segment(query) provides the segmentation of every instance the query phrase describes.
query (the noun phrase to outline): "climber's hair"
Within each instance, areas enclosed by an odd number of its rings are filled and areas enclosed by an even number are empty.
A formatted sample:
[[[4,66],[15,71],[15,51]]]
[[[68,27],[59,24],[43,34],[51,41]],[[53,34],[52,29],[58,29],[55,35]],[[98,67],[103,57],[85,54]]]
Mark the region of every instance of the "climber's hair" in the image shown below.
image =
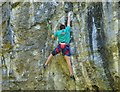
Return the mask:
[[[60,24],[60,30],[65,29],[65,25],[64,24]]]

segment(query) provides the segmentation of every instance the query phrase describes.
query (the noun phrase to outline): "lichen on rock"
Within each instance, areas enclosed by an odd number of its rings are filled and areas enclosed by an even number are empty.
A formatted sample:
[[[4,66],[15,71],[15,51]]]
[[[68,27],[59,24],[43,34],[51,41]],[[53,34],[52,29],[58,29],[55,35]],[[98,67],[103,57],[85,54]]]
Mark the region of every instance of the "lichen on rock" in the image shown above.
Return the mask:
[[[2,28],[1,37],[2,39],[0,47],[1,47],[0,54],[1,61],[0,63],[2,71],[2,90],[83,90],[88,91],[93,90],[97,91],[106,90],[115,91],[119,90],[119,69],[118,65],[120,57],[119,28],[118,23],[119,19],[119,15],[118,2],[88,2],[90,3],[82,2],[5,2],[0,5],[0,9],[2,6],[2,21],[0,25]],[[56,55],[51,61],[47,69],[43,69],[43,65],[47,59],[52,50],[58,45],[57,40],[52,39],[51,36],[55,31],[59,29],[59,24],[62,23],[67,24],[67,14],[70,10],[73,12],[71,23],[71,44],[70,42],[72,57],[71,55],[71,60],[74,73],[76,80],[76,82],[69,78],[69,73],[67,64],[62,55],[63,54]]]

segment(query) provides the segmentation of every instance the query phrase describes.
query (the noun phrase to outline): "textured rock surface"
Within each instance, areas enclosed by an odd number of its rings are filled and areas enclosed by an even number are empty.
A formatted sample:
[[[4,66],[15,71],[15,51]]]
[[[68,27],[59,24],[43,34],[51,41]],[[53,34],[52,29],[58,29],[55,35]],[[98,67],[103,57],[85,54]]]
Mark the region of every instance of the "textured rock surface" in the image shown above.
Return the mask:
[[[0,82],[2,85],[2,90],[88,90],[86,91],[93,90],[117,90],[120,83],[119,78],[120,80],[118,64],[120,59],[120,36],[118,22],[120,18],[118,3],[116,2],[96,2],[86,3],[82,2],[78,3],[76,2],[72,3],[58,2],[60,3],[54,2],[43,2],[45,3],[39,2],[34,3],[24,2],[14,2],[16,3],[9,2],[5,2],[0,4],[0,8],[2,9],[2,21],[0,25],[2,29],[1,36],[2,40],[1,41],[1,49],[0,56],[1,60],[0,64],[0,68],[2,71],[2,81]],[[69,78],[69,74],[66,62],[61,54],[54,57],[52,61],[46,70],[43,69],[43,64],[46,60],[48,56],[56,45],[57,45],[57,41],[50,38],[51,34],[55,32],[58,28],[59,23],[66,23],[67,17],[67,11],[73,11],[71,30],[71,50],[72,54],[71,59],[76,81],[74,81]]]

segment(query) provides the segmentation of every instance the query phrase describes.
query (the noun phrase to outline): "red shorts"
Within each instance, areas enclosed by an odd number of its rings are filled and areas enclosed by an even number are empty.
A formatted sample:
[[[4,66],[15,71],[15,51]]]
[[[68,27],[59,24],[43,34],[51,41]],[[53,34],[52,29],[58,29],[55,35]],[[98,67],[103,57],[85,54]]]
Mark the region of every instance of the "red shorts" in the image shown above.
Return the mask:
[[[54,56],[59,53],[62,52],[63,55],[71,56],[70,50],[70,46],[65,44],[59,44],[52,52],[53,57]]]

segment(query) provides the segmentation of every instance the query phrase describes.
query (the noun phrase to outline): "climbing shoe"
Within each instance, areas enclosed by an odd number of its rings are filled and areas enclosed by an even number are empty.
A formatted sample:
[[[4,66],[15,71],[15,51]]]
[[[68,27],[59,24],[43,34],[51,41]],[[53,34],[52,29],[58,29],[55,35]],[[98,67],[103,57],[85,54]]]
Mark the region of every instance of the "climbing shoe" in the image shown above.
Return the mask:
[[[47,67],[48,66],[44,64],[43,66],[45,70]]]
[[[69,77],[75,81],[75,79],[74,75],[72,75]]]

